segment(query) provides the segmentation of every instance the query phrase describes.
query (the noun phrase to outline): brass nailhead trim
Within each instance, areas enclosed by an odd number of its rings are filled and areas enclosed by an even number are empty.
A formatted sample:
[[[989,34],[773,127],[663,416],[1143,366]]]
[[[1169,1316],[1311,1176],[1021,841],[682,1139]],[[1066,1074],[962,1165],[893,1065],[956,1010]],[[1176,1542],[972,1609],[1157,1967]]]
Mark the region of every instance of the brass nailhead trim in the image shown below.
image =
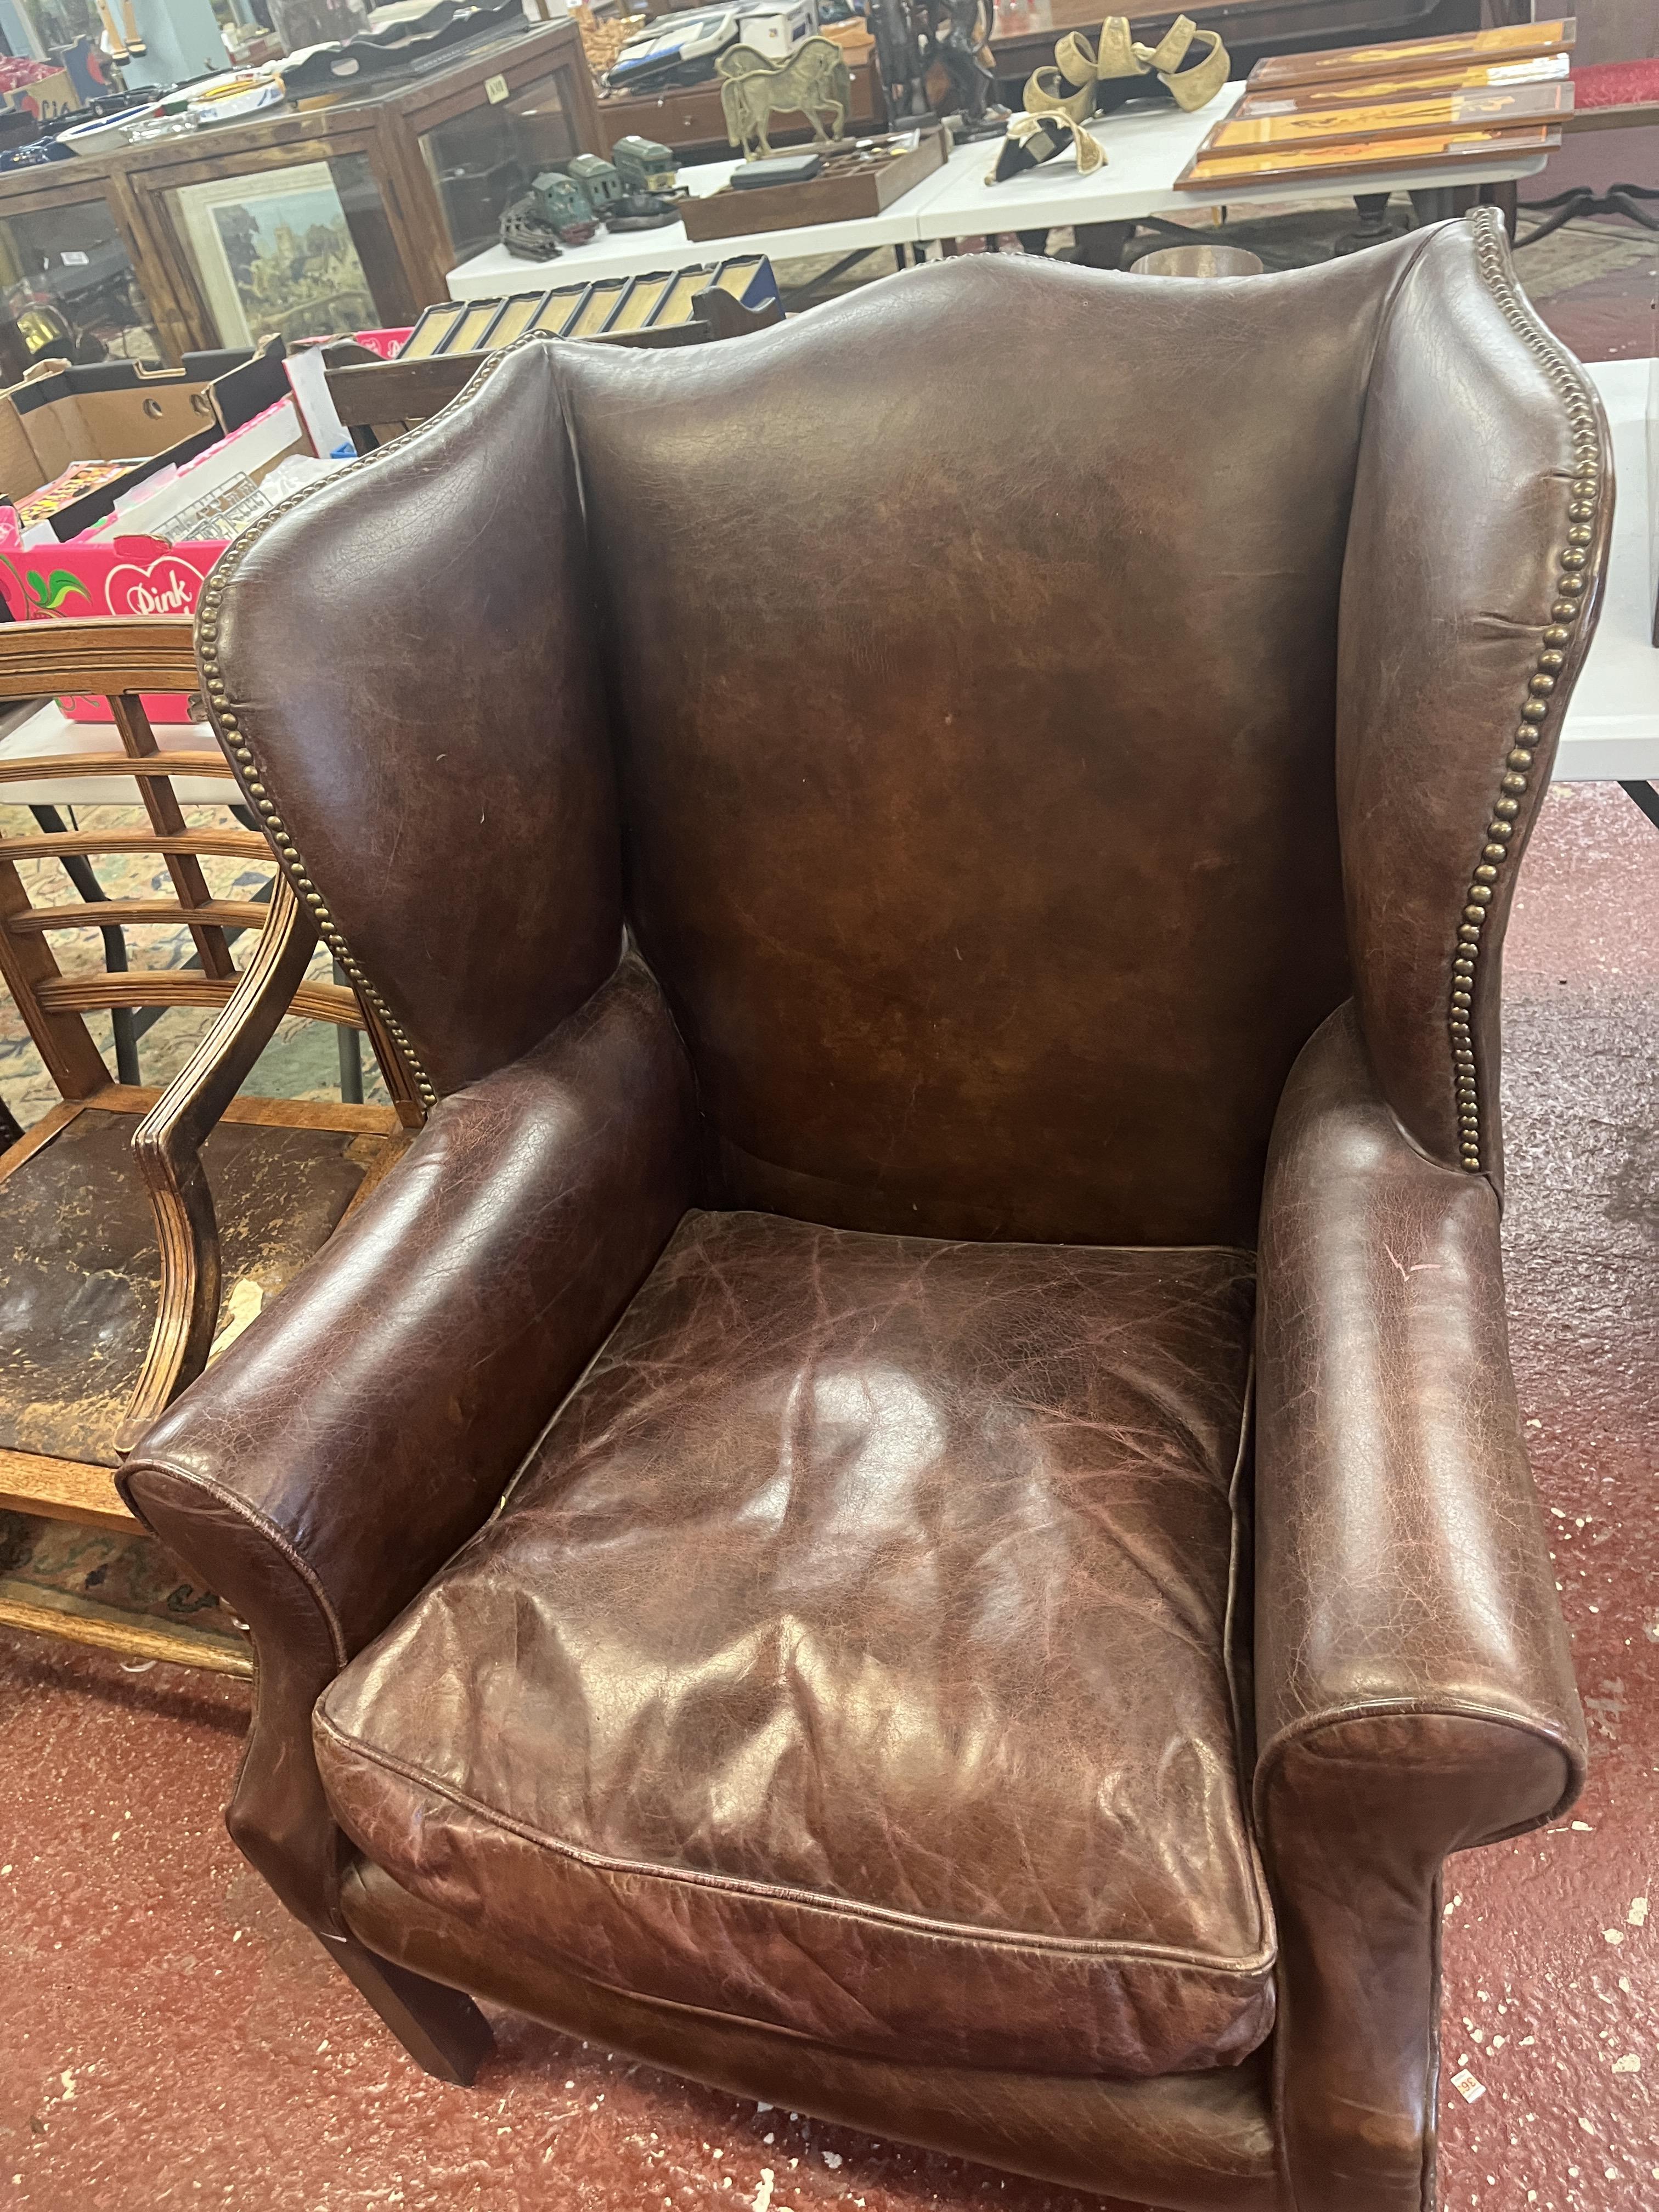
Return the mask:
[[[282,866],[319,926],[319,935],[365,1003],[370,1006],[397,1045],[412,1078],[421,1105],[428,1113],[440,1103],[437,1089],[412,1048],[406,1031],[355,958],[312,881],[288,829],[264,789],[264,774],[247,740],[247,709],[240,704],[233,713],[227,705],[228,693],[218,658],[219,613],[225,590],[243,560],[269,529],[320,488],[313,484],[289,496],[243,532],[228,547],[211,572],[199,605],[197,629],[198,654],[211,720],[241,775]],[[529,333],[488,358],[459,394],[425,422],[357,461],[360,469],[381,459],[471,404],[507,358],[527,345],[556,343],[542,334]]]
[[[1601,460],[1595,407],[1577,365],[1538,320],[1513,280],[1501,218],[1495,209],[1480,207],[1470,213],[1478,267],[1498,309],[1534,357],[1563,402],[1574,454],[1565,544],[1556,556],[1555,598],[1521,712],[1514,747],[1509,754],[1454,945],[1448,1018],[1462,1165],[1475,1173],[1483,1168],[1482,1122],[1470,1019],[1483,915],[1506,860],[1521,799],[1528,790],[1534,750],[1552,708],[1552,697],[1586,588],[1587,547],[1594,544],[1601,487]]]

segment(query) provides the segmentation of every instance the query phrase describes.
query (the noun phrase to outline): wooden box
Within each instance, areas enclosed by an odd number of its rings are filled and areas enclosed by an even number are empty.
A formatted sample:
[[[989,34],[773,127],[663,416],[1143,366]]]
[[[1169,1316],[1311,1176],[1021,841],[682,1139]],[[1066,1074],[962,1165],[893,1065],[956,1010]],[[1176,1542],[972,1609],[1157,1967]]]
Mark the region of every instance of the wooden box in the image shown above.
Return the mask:
[[[802,183],[740,189],[727,185],[705,198],[688,199],[681,209],[687,237],[698,241],[863,219],[876,215],[912,190],[941,166],[945,157],[944,133],[926,130],[917,134],[915,145],[885,159],[870,158],[857,165],[836,162],[822,175]]]

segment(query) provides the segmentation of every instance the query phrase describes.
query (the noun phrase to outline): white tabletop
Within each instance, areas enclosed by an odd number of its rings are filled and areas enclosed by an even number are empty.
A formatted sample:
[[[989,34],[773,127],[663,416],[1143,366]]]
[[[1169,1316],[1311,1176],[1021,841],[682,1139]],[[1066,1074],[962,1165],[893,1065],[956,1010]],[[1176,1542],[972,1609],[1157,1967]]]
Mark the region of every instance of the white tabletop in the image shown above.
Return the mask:
[[[1107,156],[1105,166],[1081,178],[1069,147],[1054,159],[997,185],[986,186],[984,177],[994,166],[1000,142],[994,139],[958,147],[936,179],[929,179],[911,197],[918,202],[920,239],[928,240],[1075,224],[1127,221],[1184,210],[1195,214],[1212,204],[1201,194],[1175,191],[1174,184],[1213,125],[1225,116],[1246,88],[1236,81],[1194,114],[1170,106],[1130,107],[1099,120],[1090,130]],[[1360,178],[1334,179],[1328,175],[1218,191],[1215,202],[1231,207],[1265,202],[1325,200],[1357,192],[1400,191],[1509,180],[1536,173],[1547,156],[1534,153],[1430,173],[1401,169]]]
[[[765,254],[775,259],[843,253],[916,240],[916,202],[921,191],[935,180],[932,177],[876,216],[850,221],[770,230],[699,242],[689,240],[682,222],[643,232],[614,233],[604,229],[589,245],[564,248],[552,262],[528,262],[498,244],[449,271],[447,282],[452,298],[495,298],[610,277],[721,262],[738,255]],[[706,197],[724,185],[739,163],[726,160],[681,170],[680,180],[696,198]]]
[[[0,760],[119,752],[122,744],[112,723],[83,723],[70,720],[53,701],[47,701],[0,738]],[[104,804],[139,805],[137,782],[131,776],[83,776],[0,782],[0,805],[77,806]],[[226,805],[240,799],[240,790],[230,778],[183,777],[172,780],[174,793],[182,803]],[[218,740],[209,725],[156,723],[154,730],[161,751],[217,751]]]
[[[1184,210],[1196,213],[1209,204],[1199,195],[1175,191],[1174,183],[1212,127],[1227,113],[1245,88],[1234,82],[1195,114],[1170,106],[1131,107],[1091,126],[1108,157],[1104,167],[1081,179],[1070,150],[1000,185],[985,185],[1001,141],[993,137],[958,146],[942,168],[877,216],[847,222],[760,231],[698,244],[689,240],[680,222],[646,233],[601,234],[588,246],[565,249],[554,262],[528,263],[496,245],[458,266],[446,280],[452,298],[487,298],[761,252],[779,261],[1014,230],[1135,219]],[[1534,154],[1473,163],[1450,173],[1400,170],[1344,181],[1317,178],[1226,190],[1226,206],[1326,199],[1357,191],[1400,191],[1510,180],[1534,174],[1545,167],[1546,155]],[[695,197],[703,197],[725,184],[738,163],[725,160],[684,169],[680,179]]]
[[[1556,780],[1659,781],[1659,651],[1651,641],[1656,597],[1659,593],[1659,360],[1638,359],[1589,365],[1607,414],[1613,442],[1616,489],[1613,526],[1603,604],[1594,642],[1570,705],[1553,771]]]

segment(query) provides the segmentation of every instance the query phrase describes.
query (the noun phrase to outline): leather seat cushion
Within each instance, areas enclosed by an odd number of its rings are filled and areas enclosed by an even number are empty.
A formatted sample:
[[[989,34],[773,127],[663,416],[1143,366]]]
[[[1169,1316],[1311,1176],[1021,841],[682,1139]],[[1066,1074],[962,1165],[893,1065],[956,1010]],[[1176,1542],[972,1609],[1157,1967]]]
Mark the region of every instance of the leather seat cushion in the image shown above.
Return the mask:
[[[1248,1395],[1253,1280],[1249,1256],[1223,1249],[1127,1249],[954,1243],[841,1231],[755,1213],[692,1213],[549,1429],[499,1515],[321,1699],[315,1736],[330,1802],[359,1848],[414,1894],[605,1986],[883,2057],[1125,2078],[1235,2063],[1265,2039],[1273,2020],[1272,1917],[1242,1797],[1228,1629],[1241,1549],[1234,1498]]]

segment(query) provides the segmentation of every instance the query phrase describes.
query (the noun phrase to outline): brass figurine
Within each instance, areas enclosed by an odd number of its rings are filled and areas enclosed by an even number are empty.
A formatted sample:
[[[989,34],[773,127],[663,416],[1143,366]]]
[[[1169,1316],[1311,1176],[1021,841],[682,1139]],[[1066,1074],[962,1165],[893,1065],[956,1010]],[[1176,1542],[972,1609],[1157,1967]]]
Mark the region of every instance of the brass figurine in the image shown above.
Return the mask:
[[[770,156],[774,153],[766,133],[772,113],[799,111],[811,125],[816,143],[827,144],[843,137],[851,106],[851,84],[842,49],[830,40],[815,36],[805,40],[787,59],[776,64],[742,44],[726,50],[716,63],[730,144],[740,148],[745,161]],[[827,133],[822,119],[826,113],[832,118]]]
[[[1135,41],[1126,17],[1107,17],[1096,47],[1079,33],[1068,33],[1056,44],[1054,63],[1035,70],[1023,90],[1024,113],[1012,118],[996,163],[985,181],[1001,181],[1054,155],[1069,137],[1076,147],[1079,174],[1086,174],[1103,163],[1106,156],[1085,127],[1091,117],[1109,112],[1145,87],[1141,81],[1152,77],[1183,111],[1194,112],[1213,99],[1228,80],[1229,56],[1217,33],[1201,29],[1185,15],[1178,17],[1156,48]]]

